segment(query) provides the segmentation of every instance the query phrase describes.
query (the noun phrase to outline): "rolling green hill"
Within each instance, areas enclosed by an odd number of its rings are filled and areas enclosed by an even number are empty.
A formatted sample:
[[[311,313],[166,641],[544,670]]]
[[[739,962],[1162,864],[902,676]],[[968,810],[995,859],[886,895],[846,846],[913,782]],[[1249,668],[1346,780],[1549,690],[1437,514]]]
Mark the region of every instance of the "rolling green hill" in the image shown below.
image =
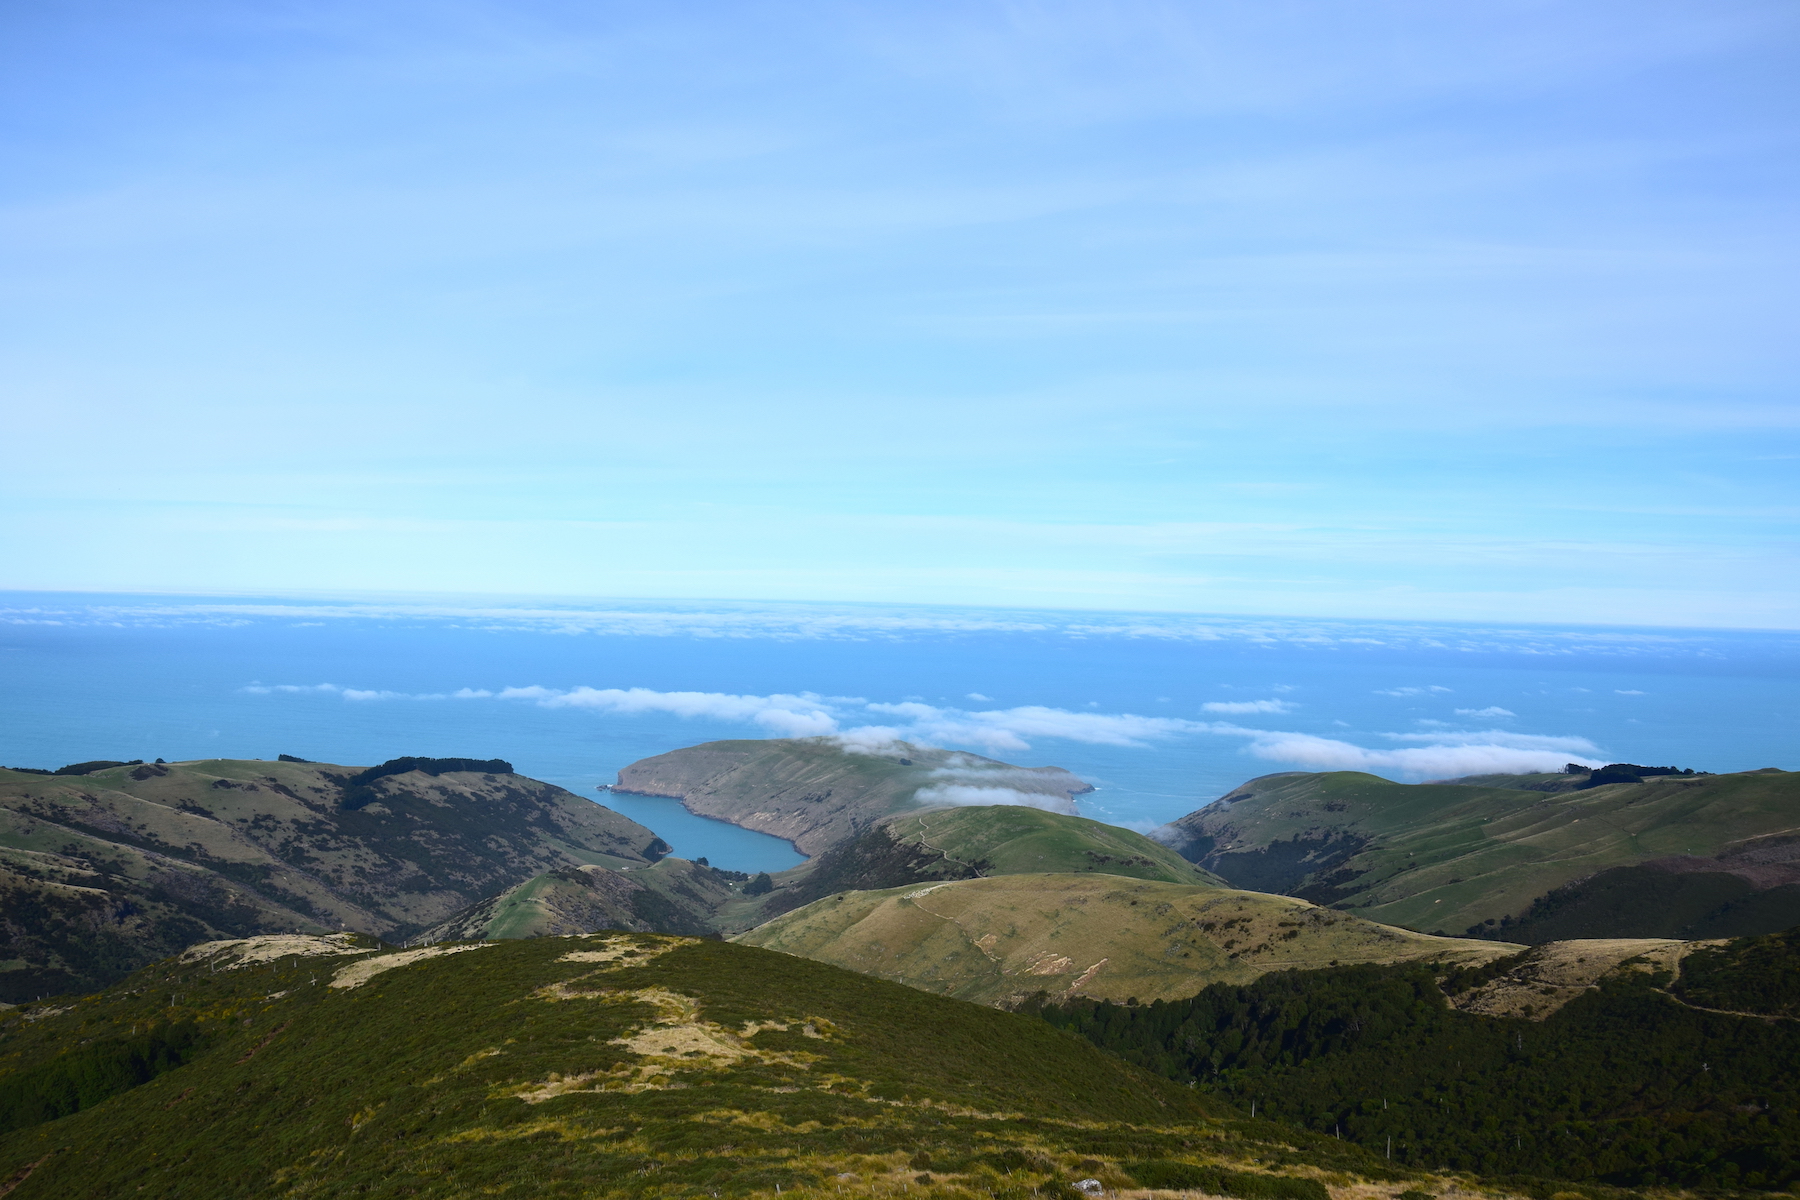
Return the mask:
[[[705,935],[718,931],[718,910],[736,897],[728,880],[719,872],[672,856],[645,867],[615,870],[597,866],[558,869],[536,877],[466,909],[410,939],[413,944],[471,940],[554,936],[610,930]]]
[[[1246,1200],[1328,1200],[1320,1174],[1371,1200],[1386,1200],[1417,1177],[1325,1136],[1237,1118],[1222,1104],[1143,1072],[1033,1018],[948,1000],[806,960],[712,940],[621,934],[442,946],[396,953],[353,938],[281,938],[198,948],[92,997],[0,1015],[0,1129],[0,1183],[11,1200],[266,1196],[724,1197],[783,1194],[1073,1200],[1072,1181],[1092,1176],[1111,1189],[1187,1170]]]
[[[385,770],[294,762],[214,760],[166,764],[124,764],[66,776],[0,769],[0,1000],[12,1002],[98,985],[202,939],[278,931],[344,929],[397,937],[445,918],[463,906],[553,868],[597,864],[644,866],[663,848],[651,831],[596,803],[506,771],[439,769],[464,760],[397,760]]]
[[[1089,819],[1015,805],[992,805],[933,809],[895,815],[802,866],[774,877],[778,888],[755,908],[727,912],[724,927],[735,933],[823,897],[848,890],[877,890],[910,884],[1007,874],[1093,872],[1132,878],[1223,886],[1223,880],[1186,861],[1167,847],[1134,832]]]
[[[612,870],[595,867],[549,872],[476,904],[412,938],[412,942],[532,936],[614,929],[692,934],[741,933],[819,897],[845,891],[1021,872],[1099,872],[1133,878],[1221,885],[1220,880],[1138,833],[1090,820],[1016,805],[932,809],[888,818],[858,837],[776,877],[768,894],[746,894],[744,878],[670,857],[648,867]]]
[[[1555,793],[1454,783],[1405,785],[1357,772],[1275,774],[1254,780],[1159,832],[1176,850],[1241,887],[1292,894],[1411,929],[1458,932],[1522,916],[1550,892],[1614,868],[1657,862],[1684,871],[1664,860],[1739,856],[1716,869],[1728,874],[1745,855],[1779,867],[1800,828],[1800,774],[1769,770],[1712,776],[1670,776]],[[1647,936],[1662,927],[1611,927],[1598,918],[1578,928],[1582,936]],[[1574,927],[1545,930],[1544,937],[1571,937]]]
[[[816,855],[863,832],[885,816],[945,802],[976,804],[1016,802],[1021,798],[1073,815],[1073,796],[1091,791],[1092,787],[1059,767],[1023,768],[968,753],[893,743],[877,751],[853,752],[831,738],[718,741],[685,748],[638,761],[621,770],[614,791],[679,798],[690,811],[784,838],[809,855]]]
[[[1246,982],[1268,971],[1344,963],[1412,960],[1486,961],[1520,949],[1512,945],[1428,936],[1376,924],[1287,897],[1093,873],[1002,876],[845,893],[810,904],[737,937],[742,942],[812,958],[960,999],[1008,1007],[1038,993],[1117,1000],[1184,997],[1215,981]]]

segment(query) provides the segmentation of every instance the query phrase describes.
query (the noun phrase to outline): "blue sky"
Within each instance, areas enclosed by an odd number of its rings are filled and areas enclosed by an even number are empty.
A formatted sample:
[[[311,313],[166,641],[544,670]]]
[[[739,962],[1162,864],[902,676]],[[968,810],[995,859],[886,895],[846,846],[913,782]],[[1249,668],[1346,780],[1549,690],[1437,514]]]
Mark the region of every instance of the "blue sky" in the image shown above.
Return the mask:
[[[1800,11],[1790,3],[1076,3],[952,4],[170,3],[10,5],[0,15],[0,413],[0,587],[198,591],[427,592],[847,600],[1503,621],[1797,627]]]

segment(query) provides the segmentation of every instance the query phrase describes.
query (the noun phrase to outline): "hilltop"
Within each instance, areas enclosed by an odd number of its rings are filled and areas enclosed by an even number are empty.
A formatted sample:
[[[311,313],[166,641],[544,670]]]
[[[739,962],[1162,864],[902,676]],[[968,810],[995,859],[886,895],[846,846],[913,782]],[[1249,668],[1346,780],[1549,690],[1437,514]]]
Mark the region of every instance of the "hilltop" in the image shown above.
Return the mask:
[[[814,962],[727,943],[646,934],[458,944],[396,953],[362,939],[286,937],[202,946],[90,998],[0,1015],[0,1130],[0,1182],[13,1200],[290,1194],[702,1197],[805,1192],[867,1197],[914,1190],[939,1195],[1074,1199],[1073,1181],[1092,1176],[1111,1189],[1178,1177],[1248,1200],[1328,1200],[1322,1170],[1366,1200],[1387,1200],[1418,1176],[1327,1137],[1238,1118],[1229,1106],[1130,1066],[1034,1018],[958,1003]]]
[[[144,764],[78,764],[61,774],[0,769],[0,1000],[12,1002],[99,985],[200,940],[282,931],[344,929],[397,937],[429,925],[486,896],[545,871],[585,865],[645,866],[667,849],[651,831],[601,805],[512,772],[508,763],[400,758],[375,769],[293,761],[221,760]]]
[[[1487,942],[1434,937],[1376,924],[1290,898],[1189,883],[1173,883],[1095,874],[1028,874],[844,893],[811,904],[738,936],[739,941],[811,958],[981,1004],[1015,1005],[1040,992],[1056,998],[1152,999],[1188,996],[1214,982],[1247,982],[1270,971],[1350,963],[1418,960],[1484,962],[1520,949]]]
[[[1400,784],[1361,772],[1283,773],[1259,777],[1157,833],[1185,856],[1240,887],[1289,894],[1409,928],[1447,932],[1489,932],[1518,941],[1613,936],[1711,937],[1770,932],[1800,920],[1800,773],[1771,770],[1716,775],[1661,775],[1589,787],[1566,786],[1558,777],[1531,777],[1557,786],[1554,791],[1464,783]]]
[[[1059,767],[1022,768],[977,755],[894,742],[875,748],[848,748],[836,739],[820,738],[716,741],[640,760],[622,769],[612,790],[680,799],[690,811],[786,839],[809,857],[857,836],[885,816],[948,802],[969,804],[1028,802],[1073,815],[1073,796],[1092,791],[1091,786]]]

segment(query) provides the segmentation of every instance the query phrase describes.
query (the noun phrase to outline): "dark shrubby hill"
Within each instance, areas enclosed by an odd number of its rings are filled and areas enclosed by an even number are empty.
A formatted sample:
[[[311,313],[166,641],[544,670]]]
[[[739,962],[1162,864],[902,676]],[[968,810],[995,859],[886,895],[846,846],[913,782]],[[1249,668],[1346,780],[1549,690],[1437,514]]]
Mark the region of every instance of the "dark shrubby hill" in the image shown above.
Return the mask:
[[[54,1109],[22,1112],[28,1126],[0,1135],[0,1184],[17,1183],[7,1200],[258,1195],[733,1197],[782,1191],[891,1197],[905,1190],[1008,1200],[1075,1200],[1070,1182],[1091,1175],[1125,1187],[1133,1170],[1206,1171],[1251,1200],[1322,1200],[1317,1183],[1288,1174],[1295,1163],[1400,1180],[1365,1150],[1305,1131],[1236,1119],[1220,1101],[1143,1072],[1035,1019],[938,997],[799,958],[717,941],[619,934],[472,944],[365,959],[348,940],[245,964],[229,950],[164,962],[95,997],[0,1018],[0,1104],[25,1081],[105,1076]],[[383,965],[355,989],[330,986]],[[157,1045],[130,1042],[148,1028]]]
[[[1800,885],[1788,883],[1762,889],[1741,874],[1725,870],[1669,869],[1672,864],[1652,863],[1610,869],[1556,889],[1537,899],[1525,913],[1473,925],[1467,932],[1472,936],[1529,944],[1573,939],[1646,937],[1703,940],[1755,935],[1800,925]]]
[[[1425,966],[1365,966],[1272,974],[1244,987],[1213,986],[1188,1000],[1139,1006],[1085,1003],[1040,1009],[1042,1016],[1147,1069],[1256,1109],[1259,1115],[1355,1141],[1405,1164],[1626,1186],[1781,1189],[1800,1181],[1800,1021],[1779,1018],[1800,1008],[1800,941],[1791,933],[1739,941],[1720,951],[1691,954],[1676,996],[1658,990],[1670,981],[1643,971],[1617,975],[1541,1022],[1456,1012],[1444,995],[1476,986],[1508,963],[1448,975]],[[1761,1015],[1748,1017],[1698,1010],[1689,1004]]]

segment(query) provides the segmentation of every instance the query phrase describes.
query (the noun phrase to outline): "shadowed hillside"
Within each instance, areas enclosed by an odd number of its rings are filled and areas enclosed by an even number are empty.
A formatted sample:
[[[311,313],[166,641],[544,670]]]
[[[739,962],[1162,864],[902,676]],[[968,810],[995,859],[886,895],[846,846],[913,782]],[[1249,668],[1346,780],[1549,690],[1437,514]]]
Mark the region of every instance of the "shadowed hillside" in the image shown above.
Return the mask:
[[[399,937],[553,867],[646,865],[664,848],[652,832],[611,810],[553,786],[513,774],[505,763],[407,759],[368,769],[291,761],[217,760],[167,764],[121,764],[68,775],[0,770],[0,1000],[13,1002],[98,985],[199,940],[285,930],[347,929]]]

